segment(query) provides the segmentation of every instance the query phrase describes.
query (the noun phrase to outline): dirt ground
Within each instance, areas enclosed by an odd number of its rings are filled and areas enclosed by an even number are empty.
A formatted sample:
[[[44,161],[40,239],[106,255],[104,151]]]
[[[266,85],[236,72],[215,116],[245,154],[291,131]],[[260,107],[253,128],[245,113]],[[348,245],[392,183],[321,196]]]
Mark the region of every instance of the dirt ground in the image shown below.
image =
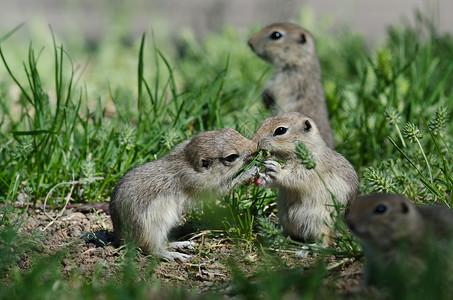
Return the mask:
[[[57,211],[48,211],[44,213],[42,209],[29,210],[28,220],[20,230],[28,234],[42,232],[42,248],[45,253],[50,254],[56,253],[69,246],[61,265],[62,273],[69,276],[75,267],[81,275],[91,276],[101,264],[103,268],[103,274],[109,274],[116,271],[122,256],[125,252],[124,248],[116,248],[113,244],[113,237],[112,226],[107,203],[95,203],[70,205],[63,212]],[[193,291],[201,293],[226,289],[232,278],[231,258],[234,258],[234,263],[247,277],[252,278],[262,262],[262,256],[248,247],[235,245],[225,235],[224,231],[212,231],[206,230],[193,233],[186,237],[195,243],[195,250],[180,250],[195,256],[190,263],[170,262],[157,259],[143,253],[138,254],[139,265],[143,265],[143,275],[151,259],[156,261],[152,277],[159,280],[162,285],[184,286]],[[362,274],[362,265],[357,262],[348,261],[334,268],[337,278],[335,284],[341,293],[347,293],[359,287]],[[292,253],[288,252],[279,253],[285,264],[285,269],[304,268],[311,268],[317,259],[310,256],[306,260],[294,259]],[[30,263],[26,257],[21,261],[20,269],[28,269]],[[332,257],[327,260],[329,264],[333,265],[339,262]]]

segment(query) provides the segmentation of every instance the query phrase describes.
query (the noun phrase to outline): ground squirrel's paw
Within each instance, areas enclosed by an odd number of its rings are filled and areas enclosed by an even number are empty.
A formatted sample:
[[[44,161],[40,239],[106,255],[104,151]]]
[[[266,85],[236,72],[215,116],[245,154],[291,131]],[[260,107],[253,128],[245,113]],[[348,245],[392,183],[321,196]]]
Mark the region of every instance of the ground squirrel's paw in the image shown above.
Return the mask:
[[[254,166],[252,167],[245,172],[244,177],[248,179],[249,179],[253,178],[257,176],[258,173],[259,175],[259,168],[256,166]]]
[[[274,180],[276,179],[282,168],[280,163],[276,161],[268,160],[263,162],[263,166],[265,167],[265,174],[267,175]]]
[[[297,251],[294,256],[295,258],[300,259],[304,259],[308,257],[311,253],[313,256],[317,256],[317,253],[313,253],[310,249],[317,246],[316,244],[310,244],[307,246],[302,246],[301,248],[302,250]]]
[[[262,173],[258,173],[258,177],[253,180],[256,186],[261,187],[270,186],[273,181],[274,180],[267,175]]]
[[[281,165],[277,161],[273,161],[269,160],[263,162],[263,167],[264,165],[265,169],[264,173],[258,173],[258,176],[254,181],[257,187],[268,187],[272,186],[281,170]]]
[[[248,169],[244,170],[242,173],[238,173],[233,179],[231,183],[231,188],[233,188],[238,185],[243,184],[248,184],[246,183],[254,182],[256,177],[259,175],[259,169],[257,166],[253,166]]]
[[[195,243],[191,241],[181,241],[177,242],[172,242],[168,244],[168,247],[172,249],[194,249]]]
[[[172,252],[164,250],[159,253],[159,255],[160,257],[168,261],[172,261],[189,262],[192,258],[192,256],[190,255],[177,252]]]

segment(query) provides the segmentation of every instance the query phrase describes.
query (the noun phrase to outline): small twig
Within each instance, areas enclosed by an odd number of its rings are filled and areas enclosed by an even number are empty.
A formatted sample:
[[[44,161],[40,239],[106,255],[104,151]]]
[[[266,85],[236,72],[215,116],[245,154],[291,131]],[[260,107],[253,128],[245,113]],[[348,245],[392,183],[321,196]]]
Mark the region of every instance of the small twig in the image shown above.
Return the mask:
[[[96,248],[91,248],[87,250],[82,253],[84,255],[91,252],[96,251]]]
[[[327,265],[326,270],[330,270],[329,271],[334,269],[342,265],[348,261],[352,259],[350,258],[346,258],[330,266],[328,266]]]
[[[216,244],[208,246],[207,249],[211,250],[211,249],[220,247],[229,246],[226,244],[220,243],[222,244]]]
[[[71,198],[72,193],[74,189],[75,184],[79,184],[96,180],[101,180],[105,178],[101,177],[91,177],[93,178],[88,178],[82,179],[77,181],[63,182],[57,184],[53,187],[51,189],[48,193],[45,199],[43,206],[43,213],[52,221],[41,231],[44,231],[54,223],[58,218],[62,216]],[[71,185],[71,189],[70,191],[66,197],[66,201],[64,206],[60,213],[54,218],[51,217],[46,211],[46,204],[48,199],[51,195],[54,189],[61,185]]]
[[[170,279],[175,279],[181,281],[185,281],[186,279],[180,276],[178,276],[170,274],[162,274],[166,277]]]
[[[64,183],[60,183],[53,187],[46,197],[44,204],[43,211],[46,216],[51,219],[51,223],[50,221],[49,224],[46,225],[42,231],[44,231],[52,225],[58,218],[62,216],[65,210],[67,205],[69,202],[71,198],[72,193],[74,188],[74,184],[71,185],[71,189],[67,196],[66,197],[66,201],[64,206],[60,214],[57,214],[55,218],[50,217],[45,210],[45,207],[48,197],[54,188],[55,188],[59,185],[63,184]]]
[[[189,240],[193,240],[201,236],[207,235],[215,232],[224,232],[224,230],[205,230],[191,237]]]
[[[264,247],[264,249],[277,252],[292,254],[294,254],[298,251],[294,250],[291,250],[281,249],[269,247]]]

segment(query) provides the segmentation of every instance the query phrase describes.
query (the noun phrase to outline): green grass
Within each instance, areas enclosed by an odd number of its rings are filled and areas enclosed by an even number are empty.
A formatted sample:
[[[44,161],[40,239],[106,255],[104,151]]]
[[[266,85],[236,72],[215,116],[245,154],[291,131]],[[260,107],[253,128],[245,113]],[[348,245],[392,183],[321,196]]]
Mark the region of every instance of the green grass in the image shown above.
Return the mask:
[[[35,46],[35,41],[29,42],[27,53],[21,52],[23,44],[14,34],[18,27],[0,39],[0,56],[2,61],[0,85],[0,201],[6,204],[1,208],[0,229],[1,237],[0,252],[7,253],[9,248],[30,249],[29,240],[9,229],[20,227],[23,208],[12,207],[20,195],[25,195],[29,205],[42,204],[49,192],[53,191],[47,202],[53,206],[62,205],[69,192],[76,202],[108,200],[115,184],[130,168],[165,155],[177,144],[201,131],[231,127],[248,137],[252,136],[260,122],[271,114],[263,108],[260,97],[262,87],[273,71],[249,50],[246,43],[247,36],[240,35],[236,28],[228,27],[221,34],[208,36],[202,43],[196,42],[188,32],[181,37],[178,53],[164,43],[145,35],[130,46],[121,43],[122,34],[115,32],[98,46],[90,63],[80,64],[87,56],[84,49],[73,52],[48,30],[47,44]],[[314,32],[323,71],[323,80],[338,151],[348,158],[359,174],[362,194],[380,191],[403,193],[419,202],[444,204],[451,207],[453,123],[448,121],[453,104],[453,39],[451,35],[441,33],[420,15],[414,27],[393,27],[389,30],[386,41],[375,49],[368,50],[362,37],[346,31],[339,36],[332,36],[326,28]],[[35,266],[23,275],[14,266],[18,258],[3,253],[0,257],[0,273],[9,286],[1,294],[27,297],[17,293],[26,287],[44,299],[51,294],[72,298],[101,294],[108,298],[143,297],[154,288],[151,283],[139,280],[132,263],[125,258],[125,278],[111,276],[105,284],[95,284],[95,277],[77,282],[77,276],[67,281],[58,271],[58,265],[45,265],[37,255]],[[224,229],[229,238],[252,249],[259,249],[261,245],[276,247],[289,247],[280,230],[267,220],[276,192],[249,187],[237,190],[221,202],[224,211],[216,229]],[[266,297],[271,298],[294,284],[293,278],[304,280],[309,288],[299,287],[295,292],[308,298],[320,292],[322,280],[330,275],[321,264],[313,270],[289,275],[280,281],[266,273],[258,285]],[[341,234],[336,241],[340,251],[334,253],[342,257],[360,257],[360,251],[339,220],[337,228]],[[236,292],[243,296],[258,297],[241,277],[242,273],[235,271]],[[168,292],[175,298],[189,296],[182,290],[175,289]],[[42,285],[32,284],[33,279],[43,277]],[[57,184],[80,180],[80,184]],[[326,297],[330,296],[330,289],[320,294]],[[103,180],[88,180],[99,177]]]

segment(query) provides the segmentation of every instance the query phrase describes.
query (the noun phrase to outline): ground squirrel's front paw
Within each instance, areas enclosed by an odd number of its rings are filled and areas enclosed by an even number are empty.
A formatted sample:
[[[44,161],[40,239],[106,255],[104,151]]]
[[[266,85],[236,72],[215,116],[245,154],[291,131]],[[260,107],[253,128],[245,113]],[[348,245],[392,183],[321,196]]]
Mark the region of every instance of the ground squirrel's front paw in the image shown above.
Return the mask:
[[[265,169],[264,173],[258,173],[259,177],[254,180],[255,184],[259,187],[266,187],[272,186],[281,170],[281,165],[277,161],[273,161],[269,160],[263,162],[263,167],[264,165]]]
[[[272,184],[273,180],[270,176],[267,175],[262,173],[258,173],[258,177],[254,179],[254,181],[255,185],[259,187],[263,187],[268,186]]]
[[[245,179],[249,180],[255,177],[259,174],[259,168],[256,166],[254,166],[252,167],[246,171],[245,172],[244,177]]]
[[[280,163],[276,161],[270,160],[268,160],[263,162],[263,166],[265,167],[265,174],[271,178],[272,180],[276,180],[276,179],[282,168]]]
[[[233,188],[238,185],[243,184],[250,184],[251,182],[255,182],[256,179],[259,174],[259,168],[256,166],[252,166],[251,168],[243,170],[239,172],[234,176],[232,181],[231,184],[231,188]]]

